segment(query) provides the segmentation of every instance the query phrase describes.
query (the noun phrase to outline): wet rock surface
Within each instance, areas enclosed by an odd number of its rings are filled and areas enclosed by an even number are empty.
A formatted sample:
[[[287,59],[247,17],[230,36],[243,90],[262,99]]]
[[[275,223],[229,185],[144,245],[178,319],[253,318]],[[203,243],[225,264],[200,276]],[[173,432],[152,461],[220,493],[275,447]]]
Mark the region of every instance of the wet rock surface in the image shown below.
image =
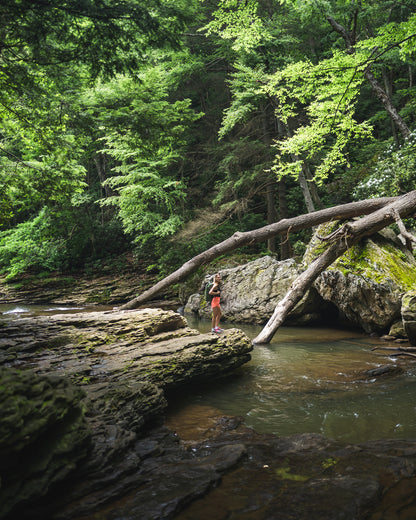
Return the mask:
[[[101,505],[124,496],[132,488],[143,487],[142,492],[151,496],[155,467],[169,466],[172,474],[183,458],[183,450],[172,433],[162,430],[148,432],[162,421],[167,405],[165,392],[178,386],[223,376],[250,359],[251,341],[240,331],[233,328],[221,334],[201,334],[188,327],[183,317],[172,311],[147,309],[139,311],[119,312],[96,312],[14,319],[0,322],[0,386],[3,390],[2,425],[0,444],[1,461],[0,516],[6,518],[74,518],[94,511]],[[221,476],[212,463],[209,470],[191,491],[191,481],[187,486],[187,495],[200,494]],[[228,457],[220,456],[222,469],[235,462],[235,455]],[[144,508],[142,518],[151,518],[149,511]],[[36,456],[32,465],[34,449]]]
[[[146,309],[139,311],[82,313],[0,321],[0,378],[2,415],[0,435],[0,517],[5,519],[80,520],[275,520],[382,520],[416,518],[416,440],[373,441],[357,445],[350,445],[307,433],[286,438],[260,434],[243,426],[238,418],[222,417],[199,438],[182,440],[181,424],[161,425],[171,390],[202,381],[223,377],[249,359],[251,344],[247,337],[235,328],[221,335],[201,334],[189,328],[183,317],[174,312]],[[384,376],[394,372],[389,369],[366,377]]]
[[[254,520],[368,520],[416,518],[416,440],[376,441],[353,445],[331,440],[317,434],[300,434],[285,438],[257,434],[240,425],[230,430],[224,424],[224,418],[219,422],[217,430],[210,439],[198,444],[188,441],[188,446],[197,451],[207,445],[214,449],[232,440],[245,446],[245,455],[238,464],[222,478],[221,483],[202,498],[195,501],[176,516],[174,520],[207,520],[212,518],[236,520],[247,518]],[[108,516],[114,519],[118,516]]]

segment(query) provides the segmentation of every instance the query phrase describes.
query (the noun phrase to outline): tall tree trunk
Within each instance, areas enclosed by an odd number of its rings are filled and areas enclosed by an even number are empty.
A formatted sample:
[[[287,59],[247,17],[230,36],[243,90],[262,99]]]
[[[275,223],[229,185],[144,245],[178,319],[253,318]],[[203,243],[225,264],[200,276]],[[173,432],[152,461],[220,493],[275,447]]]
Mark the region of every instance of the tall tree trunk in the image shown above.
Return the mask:
[[[321,210],[277,222],[252,231],[244,232],[237,232],[227,239],[196,256],[184,264],[177,270],[163,279],[140,295],[129,302],[121,306],[121,309],[133,309],[150,300],[174,283],[178,283],[197,270],[200,266],[208,263],[222,254],[244,246],[266,241],[272,236],[287,235],[291,232],[316,226],[326,221],[350,218],[362,215],[367,215],[385,206],[389,203],[397,199],[397,197],[387,197],[376,199],[370,199]],[[416,191],[412,192],[416,197]]]
[[[279,215],[280,220],[288,218],[289,214],[287,202],[286,182],[284,177],[278,183],[278,193]],[[280,247],[280,259],[284,260],[292,257],[292,252],[290,243],[289,238],[289,231],[286,236],[281,236]]]
[[[267,224],[272,224],[276,222],[278,217],[277,213],[275,196],[277,180],[275,174],[271,172],[268,175],[266,190],[267,218]],[[263,134],[262,139],[267,148],[270,148],[272,141],[272,137],[270,129],[275,119],[272,105],[269,103],[263,106],[261,113],[262,129]],[[268,249],[273,253],[277,252],[276,241],[276,237],[270,237],[268,240]]]
[[[106,168],[106,156],[98,151],[93,157],[96,168],[97,174],[104,192],[105,197],[109,197],[115,195],[115,193],[109,185],[105,184],[106,179],[107,181]]]
[[[312,175],[308,164],[304,162],[303,168],[304,174],[307,181],[312,199],[314,203],[317,208],[321,209],[324,207],[318,193],[317,186],[314,180]]]
[[[392,79],[391,71],[387,71],[384,66],[382,69],[382,75],[383,77],[385,90],[389,98],[392,99],[393,94],[393,90]],[[391,118],[390,118],[392,133],[394,141],[397,147],[400,145],[398,136],[396,126]]]
[[[314,212],[316,208],[315,207],[309,187],[309,185],[305,175],[305,165],[303,162],[301,169],[299,173],[298,180],[302,191],[306,206],[308,212]],[[290,139],[293,135],[289,125],[285,125],[286,133]],[[292,159],[294,162],[299,161],[299,157],[292,153]]]
[[[276,185],[275,176],[272,172],[270,175],[270,180],[267,185],[266,189],[267,211],[267,224],[273,224],[278,220],[278,216],[276,208],[275,199],[275,187]],[[277,249],[276,244],[276,237],[270,237],[268,240],[268,248],[271,253],[276,253]]]
[[[302,167],[299,173],[299,177],[298,178],[299,182],[303,195],[308,212],[314,212],[316,208],[312,199],[311,193]],[[294,160],[294,161],[298,160],[298,159],[295,155]]]
[[[365,77],[369,82],[373,91],[382,103],[389,116],[400,132],[403,137],[406,138],[410,136],[410,131],[408,127],[404,121],[399,114],[388,95],[383,89],[369,68],[367,68],[364,73]]]

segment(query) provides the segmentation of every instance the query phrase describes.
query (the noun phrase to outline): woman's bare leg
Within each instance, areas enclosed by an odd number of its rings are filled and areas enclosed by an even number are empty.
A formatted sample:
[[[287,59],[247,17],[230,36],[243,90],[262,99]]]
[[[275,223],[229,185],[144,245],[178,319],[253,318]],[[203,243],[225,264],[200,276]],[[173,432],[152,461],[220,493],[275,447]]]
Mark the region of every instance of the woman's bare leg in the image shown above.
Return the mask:
[[[212,321],[214,325],[213,324],[213,328],[219,327],[220,320],[221,316],[221,308],[219,307],[215,307],[213,310],[213,319]]]

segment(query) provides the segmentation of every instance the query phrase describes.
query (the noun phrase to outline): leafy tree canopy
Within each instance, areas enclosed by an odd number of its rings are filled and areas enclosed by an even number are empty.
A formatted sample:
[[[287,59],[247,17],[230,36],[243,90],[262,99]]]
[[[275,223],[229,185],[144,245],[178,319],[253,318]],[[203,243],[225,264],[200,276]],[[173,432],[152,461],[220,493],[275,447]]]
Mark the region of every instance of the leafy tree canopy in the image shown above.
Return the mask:
[[[1,58],[3,69],[20,65],[23,71],[23,64],[35,64],[49,66],[74,61],[87,64],[93,76],[103,73],[107,74],[125,71],[134,72],[145,57],[149,47],[171,45],[177,45],[187,17],[187,3],[181,0],[173,2],[157,0],[63,0],[58,2],[51,0],[3,0],[0,10],[1,41]]]

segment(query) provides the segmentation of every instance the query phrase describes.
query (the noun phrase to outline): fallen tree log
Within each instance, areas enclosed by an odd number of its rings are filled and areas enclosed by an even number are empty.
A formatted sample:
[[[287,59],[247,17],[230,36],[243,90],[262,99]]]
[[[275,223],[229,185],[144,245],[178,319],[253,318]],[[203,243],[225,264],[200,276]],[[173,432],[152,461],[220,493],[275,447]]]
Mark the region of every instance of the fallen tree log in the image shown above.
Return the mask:
[[[408,216],[416,211],[416,190],[400,197],[386,206],[356,221],[343,225],[332,236],[332,243],[327,250],[314,260],[310,265],[294,282],[285,296],[277,305],[272,316],[260,333],[253,341],[254,344],[269,343],[276,331],[284,321],[288,314],[301,299],[306,291],[320,274],[324,270],[351,247],[367,236],[374,234],[395,221],[398,214],[402,218]]]
[[[416,358],[416,354],[414,354],[407,352],[403,351],[403,352],[390,353],[389,355],[390,357],[407,356],[411,357]]]
[[[121,310],[134,309],[152,299],[170,286],[183,280],[198,269],[202,265],[206,264],[225,253],[244,246],[262,242],[276,236],[290,233],[318,225],[331,220],[348,219],[364,215],[368,215],[398,199],[394,197],[385,197],[376,199],[370,199],[329,208],[287,219],[283,219],[277,222],[249,232],[237,232],[227,239],[194,257],[178,269],[138,296],[120,307]]]

